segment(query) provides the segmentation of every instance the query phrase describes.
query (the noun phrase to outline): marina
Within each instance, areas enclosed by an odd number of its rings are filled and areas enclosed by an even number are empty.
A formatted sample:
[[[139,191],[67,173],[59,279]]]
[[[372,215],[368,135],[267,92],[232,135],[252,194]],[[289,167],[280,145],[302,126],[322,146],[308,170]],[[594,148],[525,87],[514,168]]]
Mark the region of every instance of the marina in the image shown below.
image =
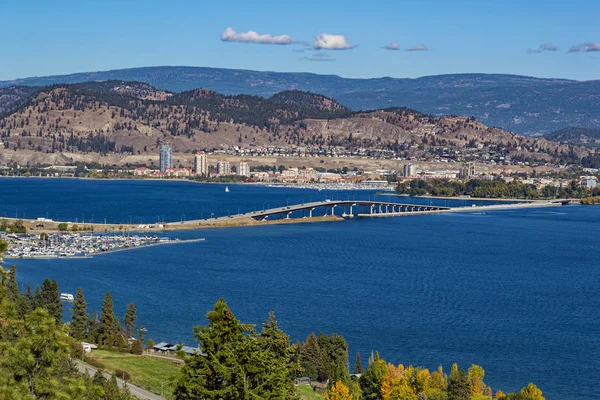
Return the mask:
[[[70,233],[57,233],[51,234],[7,235],[9,246],[4,258],[47,258],[76,257],[83,258],[112,253],[161,245],[203,241],[203,238],[185,240],[166,238],[157,236],[137,235],[101,235]]]

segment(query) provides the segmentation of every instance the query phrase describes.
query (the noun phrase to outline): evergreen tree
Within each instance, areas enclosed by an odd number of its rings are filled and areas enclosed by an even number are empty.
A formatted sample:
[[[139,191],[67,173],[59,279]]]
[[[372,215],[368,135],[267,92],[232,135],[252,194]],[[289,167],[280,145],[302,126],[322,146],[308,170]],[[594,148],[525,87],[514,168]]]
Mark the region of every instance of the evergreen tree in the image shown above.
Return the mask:
[[[80,342],[85,336],[87,326],[88,322],[87,306],[82,289],[78,287],[72,309],[72,315],[70,327],[70,335]]]
[[[126,337],[131,337],[134,335],[136,323],[137,316],[136,309],[134,303],[130,303],[127,308],[123,322],[125,330]]]
[[[362,375],[359,381],[364,400],[379,400],[383,399],[381,389],[383,378],[387,371],[387,367],[385,361],[380,359],[377,352],[372,363],[367,368]]]
[[[111,347],[115,346],[118,342],[118,336],[120,332],[119,323],[114,313],[112,296],[108,291],[104,298],[100,316],[100,323],[98,327],[98,341],[101,341],[104,346]]]
[[[274,319],[267,323],[260,335],[248,330],[251,328],[239,323],[223,299],[219,299],[212,310],[207,315],[210,325],[203,327],[195,327],[195,335],[201,345],[202,353],[184,357],[185,363],[182,369],[174,394],[177,399],[195,399],[200,398],[210,400],[224,399],[237,400],[254,398],[283,399],[290,397],[294,394],[289,366],[289,358],[280,356],[285,339],[274,323]]]
[[[453,369],[447,391],[448,391],[448,400],[469,400],[471,397],[471,387],[467,373],[462,369],[457,372],[459,373],[454,373],[454,365]]]
[[[355,366],[354,364],[354,369],[353,373],[356,374],[362,374],[363,370],[361,359],[360,352],[357,352],[356,357]]]
[[[51,317],[55,318],[58,323],[62,322],[63,308],[62,304],[60,300],[60,296],[58,286],[56,280],[50,280],[46,278],[43,282],[39,294],[39,298],[40,306],[46,309]]]
[[[8,289],[8,294],[13,301],[17,298],[19,294],[18,285],[16,279],[16,267],[14,264],[10,269],[8,274],[8,278],[6,283],[7,291]]]
[[[305,376],[315,380],[318,378],[318,372],[320,357],[320,349],[317,337],[314,333],[311,333],[301,347],[300,352],[300,365],[304,372]]]

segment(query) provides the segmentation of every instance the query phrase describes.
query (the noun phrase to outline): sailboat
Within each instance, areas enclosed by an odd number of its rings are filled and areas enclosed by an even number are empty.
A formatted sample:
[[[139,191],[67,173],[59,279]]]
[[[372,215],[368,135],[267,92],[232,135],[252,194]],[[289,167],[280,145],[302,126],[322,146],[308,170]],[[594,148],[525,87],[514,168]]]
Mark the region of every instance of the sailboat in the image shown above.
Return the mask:
[[[228,185],[227,187],[226,185],[225,192],[230,192],[229,187],[228,189]]]

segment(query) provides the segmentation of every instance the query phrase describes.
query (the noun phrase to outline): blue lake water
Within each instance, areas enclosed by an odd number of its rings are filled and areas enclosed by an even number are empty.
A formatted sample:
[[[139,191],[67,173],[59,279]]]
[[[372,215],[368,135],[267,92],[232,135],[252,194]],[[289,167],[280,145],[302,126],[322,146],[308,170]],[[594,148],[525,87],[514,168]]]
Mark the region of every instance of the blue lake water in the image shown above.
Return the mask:
[[[352,361],[357,350],[365,357],[375,349],[389,362],[420,365],[433,369],[441,363],[448,370],[453,361],[466,368],[473,362],[486,368],[486,382],[496,389],[514,391],[532,381],[539,385],[550,400],[583,400],[597,397],[596,383],[600,370],[600,275],[597,232],[600,227],[600,207],[571,206],[551,208],[490,212],[483,214],[446,214],[383,219],[177,232],[169,235],[183,238],[206,237],[206,242],[170,245],[106,255],[91,259],[16,260],[19,283],[37,285],[47,276],[58,281],[61,291],[73,292],[81,285],[91,308],[99,311],[105,291],[111,291],[118,315],[123,316],[126,304],[134,301],[149,338],[193,344],[192,325],[205,324],[205,315],[217,298],[224,297],[238,318],[248,323],[260,323],[274,310],[281,326],[294,340],[302,340],[312,331],[343,334],[350,346]],[[366,198],[374,193],[341,192],[337,193],[232,185],[227,195],[222,186],[164,182],[95,181],[32,179],[0,179],[0,215],[14,215],[16,207],[27,216],[74,220],[80,213],[117,222],[130,218],[180,220],[185,213],[187,219],[212,212],[224,214],[236,207],[263,208],[262,202],[292,203],[325,198]],[[423,202],[427,199],[402,199]]]

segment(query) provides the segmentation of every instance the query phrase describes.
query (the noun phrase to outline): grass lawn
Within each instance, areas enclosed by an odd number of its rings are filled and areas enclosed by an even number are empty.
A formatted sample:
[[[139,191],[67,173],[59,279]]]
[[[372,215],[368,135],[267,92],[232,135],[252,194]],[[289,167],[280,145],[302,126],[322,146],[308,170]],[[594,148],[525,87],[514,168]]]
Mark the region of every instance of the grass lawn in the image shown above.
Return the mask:
[[[322,400],[324,399],[324,395],[313,391],[312,387],[308,384],[301,384],[297,386],[296,387],[296,391],[298,395],[299,395],[301,400]]]
[[[161,382],[162,384],[163,396],[169,399],[173,399],[172,392],[173,386],[172,382],[173,378],[177,376],[180,366],[174,364],[168,360],[149,357],[145,357],[126,353],[112,352],[104,350],[93,350],[90,356],[105,365],[106,372],[113,373],[118,369],[128,372],[131,376],[131,383],[157,394],[161,394]]]

